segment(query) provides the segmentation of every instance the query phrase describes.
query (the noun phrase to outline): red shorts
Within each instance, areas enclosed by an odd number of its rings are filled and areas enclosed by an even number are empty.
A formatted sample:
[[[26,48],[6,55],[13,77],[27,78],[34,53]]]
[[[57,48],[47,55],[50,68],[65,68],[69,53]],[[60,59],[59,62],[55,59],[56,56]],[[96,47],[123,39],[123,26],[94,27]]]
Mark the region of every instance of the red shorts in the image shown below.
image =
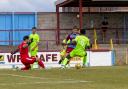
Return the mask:
[[[36,60],[37,59],[32,57],[29,57],[21,59],[21,61],[24,65],[28,65],[33,64]]]
[[[67,47],[69,48],[66,49],[66,53],[70,53],[74,48]]]

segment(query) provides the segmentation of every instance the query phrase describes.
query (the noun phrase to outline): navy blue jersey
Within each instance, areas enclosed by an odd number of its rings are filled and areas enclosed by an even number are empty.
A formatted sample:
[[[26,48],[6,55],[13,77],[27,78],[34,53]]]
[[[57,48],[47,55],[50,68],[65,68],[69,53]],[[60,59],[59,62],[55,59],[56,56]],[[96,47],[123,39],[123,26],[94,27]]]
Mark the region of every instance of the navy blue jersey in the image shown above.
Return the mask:
[[[76,36],[80,35],[76,33],[72,33],[68,35],[66,39],[67,41],[70,40],[70,45],[69,43],[68,47],[73,48],[75,48],[76,45],[72,44],[72,40],[76,38]]]

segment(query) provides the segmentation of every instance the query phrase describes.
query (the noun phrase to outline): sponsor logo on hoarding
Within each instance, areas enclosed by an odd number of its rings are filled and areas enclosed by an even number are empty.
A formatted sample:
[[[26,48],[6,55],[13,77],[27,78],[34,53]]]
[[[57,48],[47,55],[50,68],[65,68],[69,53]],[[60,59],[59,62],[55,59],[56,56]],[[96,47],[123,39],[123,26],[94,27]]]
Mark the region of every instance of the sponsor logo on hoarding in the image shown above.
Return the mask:
[[[7,55],[7,59],[9,63],[20,62],[20,55]]]
[[[5,64],[4,59],[4,55],[0,55],[0,64]]]
[[[4,55],[0,55],[0,61],[4,61]]]
[[[51,61],[54,62],[58,61],[57,58],[58,58],[58,54],[54,54],[48,53],[46,55],[42,54],[39,54],[37,57],[41,59],[42,61],[47,62]],[[20,62],[21,58],[20,59],[20,55],[5,55],[7,56],[7,60],[9,63],[13,63],[18,62],[16,63]]]

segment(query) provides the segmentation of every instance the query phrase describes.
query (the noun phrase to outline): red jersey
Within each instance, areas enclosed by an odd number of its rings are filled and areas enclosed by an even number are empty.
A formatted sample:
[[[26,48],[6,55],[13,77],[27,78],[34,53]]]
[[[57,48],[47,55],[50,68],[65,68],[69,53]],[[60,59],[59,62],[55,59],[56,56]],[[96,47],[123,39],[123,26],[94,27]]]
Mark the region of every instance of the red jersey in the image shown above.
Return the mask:
[[[28,47],[24,48],[22,47],[28,43],[24,42],[23,42],[19,45],[20,53],[21,60],[25,59],[29,57],[28,52]]]

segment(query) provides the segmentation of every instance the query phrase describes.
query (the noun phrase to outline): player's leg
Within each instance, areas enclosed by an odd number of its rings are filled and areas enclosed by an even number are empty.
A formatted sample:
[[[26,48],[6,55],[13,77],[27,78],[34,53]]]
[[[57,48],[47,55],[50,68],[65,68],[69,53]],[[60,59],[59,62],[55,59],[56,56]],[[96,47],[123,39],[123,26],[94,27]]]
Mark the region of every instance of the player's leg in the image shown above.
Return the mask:
[[[40,67],[45,68],[44,64],[41,59],[40,59],[36,57],[37,55],[38,50],[33,50],[35,51],[30,51],[31,56],[36,58],[36,62],[34,63],[37,63]],[[32,66],[33,66],[33,65],[32,64]]]
[[[87,57],[86,55],[79,58],[82,60],[82,67],[86,67]]]
[[[45,68],[44,64],[42,60],[36,57],[29,57],[31,58],[27,58],[27,62],[30,64],[33,64],[34,62],[38,62],[38,65],[43,68]]]
[[[66,50],[62,50],[60,53],[61,58],[58,63],[61,64],[64,59],[66,54]]]
[[[30,53],[31,57],[36,57],[37,55],[38,50],[37,52],[37,50],[32,51],[31,49]]]
[[[67,55],[62,64],[64,65],[62,66],[66,66],[67,65],[69,60],[70,60],[71,56],[69,55],[71,54]]]
[[[21,68],[21,70],[29,70],[31,68],[30,64],[25,64],[25,67]]]
[[[45,66],[42,60],[38,58],[36,58],[37,61],[39,66],[42,68],[45,68]]]
[[[34,51],[30,50],[30,54],[32,58],[36,58],[37,54],[38,51],[36,50],[32,50]],[[38,62],[33,62],[35,63],[31,64],[31,69],[33,69],[34,65],[38,65]]]
[[[70,48],[70,46],[66,51],[67,55],[71,55],[70,54],[74,48]],[[70,63],[70,60],[68,60],[67,65]]]
[[[77,50],[76,52],[78,57],[79,55],[80,59],[81,57],[82,63],[83,68],[86,64],[87,58],[87,53],[83,50]]]
[[[26,57],[25,64],[24,62],[26,69],[31,69],[31,64],[32,64],[37,61],[36,60],[35,58],[28,57],[27,59]]]
[[[67,67],[66,66],[70,60],[71,58],[75,56],[75,50],[72,50],[72,52],[69,52],[71,53],[67,55],[63,62],[63,67]]]
[[[25,60],[27,59],[21,61],[22,63],[25,67],[21,68],[21,70],[29,70],[31,68],[30,64]]]
[[[82,58],[83,64],[84,67],[86,63],[87,56],[86,52],[83,50],[78,49],[74,49],[70,54],[71,57],[73,57],[77,56],[81,58]]]
[[[82,57],[83,63],[83,67],[85,67],[87,60],[87,53]]]

